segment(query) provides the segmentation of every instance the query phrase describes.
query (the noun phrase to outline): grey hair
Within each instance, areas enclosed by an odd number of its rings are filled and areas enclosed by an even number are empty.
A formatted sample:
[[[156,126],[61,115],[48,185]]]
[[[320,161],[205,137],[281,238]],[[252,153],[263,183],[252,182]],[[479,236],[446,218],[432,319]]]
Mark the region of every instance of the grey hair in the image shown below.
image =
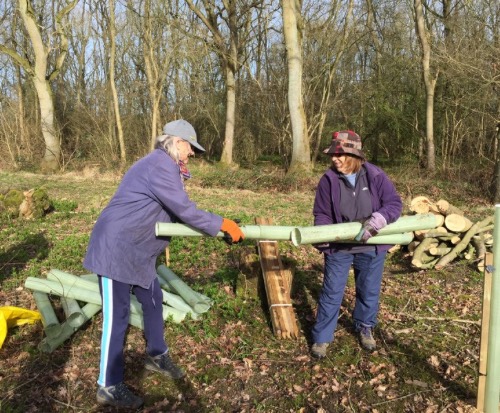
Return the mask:
[[[172,135],[161,135],[156,138],[155,149],[161,149],[165,150],[167,154],[171,156],[173,160],[177,163],[179,162],[179,152],[176,145],[177,142],[182,139]]]

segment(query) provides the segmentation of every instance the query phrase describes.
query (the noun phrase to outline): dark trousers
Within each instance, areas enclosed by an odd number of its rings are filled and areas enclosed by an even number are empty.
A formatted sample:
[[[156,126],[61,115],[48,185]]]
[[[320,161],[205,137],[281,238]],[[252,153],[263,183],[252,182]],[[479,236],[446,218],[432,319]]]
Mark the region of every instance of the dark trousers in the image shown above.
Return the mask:
[[[103,307],[103,323],[101,341],[100,373],[98,380],[98,384],[105,387],[117,384],[124,380],[124,358],[123,351],[126,331],[129,323],[130,309],[130,294],[133,293],[142,306],[144,326],[144,333],[147,345],[146,351],[151,357],[164,353],[169,350],[164,338],[164,325],[162,299],[162,293],[158,279],[154,280],[148,290],[138,286],[119,282],[103,276],[99,276],[99,284]]]
[[[329,343],[333,341],[333,337],[337,324],[340,309],[351,265],[353,264],[356,289],[356,300],[353,312],[353,320],[355,328],[359,330],[362,326],[369,327],[375,326],[377,322],[381,284],[386,252],[377,253],[373,252],[351,254],[339,252],[331,254],[325,254],[325,261],[323,286],[320,294],[315,325],[312,330],[312,338],[314,343]]]

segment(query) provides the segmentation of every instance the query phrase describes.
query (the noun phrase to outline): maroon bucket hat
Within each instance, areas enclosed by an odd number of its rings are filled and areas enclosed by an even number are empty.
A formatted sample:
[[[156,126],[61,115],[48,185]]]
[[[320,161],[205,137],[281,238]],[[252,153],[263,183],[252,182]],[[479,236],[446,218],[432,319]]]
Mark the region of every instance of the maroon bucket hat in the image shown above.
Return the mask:
[[[350,154],[358,157],[365,160],[366,158],[362,150],[362,144],[361,139],[359,135],[353,131],[349,130],[341,131],[332,133],[332,142],[330,146],[322,152],[328,155],[341,154]]]

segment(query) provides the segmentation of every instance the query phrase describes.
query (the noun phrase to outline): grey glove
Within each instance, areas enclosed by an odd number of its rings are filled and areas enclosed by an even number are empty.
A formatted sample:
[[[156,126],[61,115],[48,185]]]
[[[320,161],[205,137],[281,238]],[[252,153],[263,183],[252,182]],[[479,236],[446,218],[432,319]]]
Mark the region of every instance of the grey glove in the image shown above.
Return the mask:
[[[386,220],[379,212],[374,212],[369,219],[364,222],[363,226],[360,231],[355,238],[356,241],[366,242],[370,237],[377,235],[380,230],[388,224]]]

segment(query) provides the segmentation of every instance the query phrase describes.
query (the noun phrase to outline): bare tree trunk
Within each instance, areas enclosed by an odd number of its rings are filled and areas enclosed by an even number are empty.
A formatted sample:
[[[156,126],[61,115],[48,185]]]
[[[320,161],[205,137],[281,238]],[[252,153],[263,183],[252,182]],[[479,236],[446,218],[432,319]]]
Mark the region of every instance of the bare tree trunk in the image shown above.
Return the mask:
[[[428,36],[430,35],[426,30],[422,4],[422,0],[414,0],[415,17],[416,27],[422,50],[422,67],[423,75],[426,91],[426,123],[427,161],[426,166],[429,171],[435,171],[435,154],[434,131],[434,98],[435,88],[438,76],[438,70],[434,76],[431,74],[430,62],[431,50]]]
[[[155,27],[153,25],[158,19],[154,12],[151,11],[151,0],[144,1],[144,12],[142,13],[144,22],[142,26],[142,46],[151,107],[151,123],[150,127],[151,135],[150,149],[153,149],[159,132],[161,131],[160,114],[160,105],[165,84],[165,80],[170,64],[171,57],[176,53],[177,40],[172,39],[172,44],[162,56],[160,52],[164,49],[155,43]],[[167,20],[164,24],[168,24]]]
[[[156,87],[157,77],[157,69],[154,64],[153,42],[151,22],[151,0],[146,0],[144,4],[144,23],[142,36],[143,48],[146,76],[147,79],[151,105],[151,132],[150,149],[154,149],[157,133],[158,135],[159,113],[159,101],[158,94],[161,94],[161,88],[158,92]]]
[[[35,87],[40,105],[41,124],[41,128],[45,143],[45,151],[41,166],[42,170],[53,171],[57,170],[60,166],[61,152],[60,140],[55,127],[54,114],[54,105],[52,93],[50,86],[46,80],[39,77],[34,78]]]
[[[33,47],[34,63],[31,63],[29,57],[22,56],[13,50],[0,43],[0,51],[10,56],[14,63],[23,68],[31,78],[36,90],[40,108],[41,129],[45,144],[45,150],[41,165],[42,170],[53,171],[60,167],[61,155],[61,148],[59,136],[55,126],[54,105],[51,87],[51,81],[57,77],[67,54],[68,46],[63,20],[77,4],[77,0],[70,1],[67,5],[57,12],[54,21],[56,31],[50,35],[50,46],[44,45],[40,25],[30,0],[19,0],[19,12]],[[55,61],[53,70],[48,71],[50,53],[58,54],[51,61]]]
[[[307,129],[307,122],[302,95],[302,71],[303,67],[302,52],[302,37],[300,24],[301,16],[301,0],[282,0],[284,35],[287,55],[288,69],[288,101],[293,142],[291,163],[287,174],[293,174],[302,170],[310,170],[312,166],[310,150],[310,142]]]
[[[109,75],[109,79],[113,100],[114,115],[115,119],[120,151],[120,159],[122,167],[126,164],[126,151],[121,120],[118,96],[116,88],[115,79],[116,42],[116,35],[115,12],[115,0],[109,0],[110,16],[110,52]]]
[[[25,0],[19,0],[19,10],[26,29],[32,42],[33,48],[35,55],[35,63],[32,69],[32,77],[37,94],[40,106],[41,124],[41,128],[46,147],[42,163],[42,169],[55,170],[59,168],[60,157],[61,153],[60,141],[57,135],[54,123],[54,106],[52,94],[49,83],[46,78],[47,64],[48,57],[46,51],[39,28],[34,15],[32,7],[29,1]]]
[[[72,47],[75,49],[78,68],[76,83],[76,92],[77,108],[83,108],[87,101],[87,90],[86,85],[85,70],[87,51],[87,46],[89,43],[89,36],[85,34],[85,32],[90,33],[91,21],[88,17],[90,13],[87,4],[87,0],[85,0],[81,6],[81,13],[80,18],[83,23],[84,28],[77,32],[75,41],[80,41],[79,48],[79,53],[78,51],[78,47]],[[94,0],[89,0],[90,2]]]
[[[234,134],[235,124],[236,102],[236,84],[235,75],[231,64],[226,64],[226,112],[225,135],[223,149],[221,156],[220,162],[227,165],[231,165],[233,161]]]
[[[236,118],[236,76],[241,67],[241,63],[238,59],[250,35],[250,19],[259,2],[242,2],[234,0],[221,1],[222,5],[212,0],[203,0],[196,3],[191,0],[185,0],[189,7],[203,23],[212,35],[212,43],[219,58],[226,82],[226,123],[224,143],[220,162],[230,166],[233,162],[234,135]],[[205,14],[201,11],[200,5],[204,8]]]
[[[25,119],[25,113],[24,98],[25,100],[24,91],[22,85],[22,81],[21,70],[19,66],[16,69],[17,81],[16,86],[18,102],[19,128],[19,139],[20,143],[16,147],[16,159],[21,155],[20,151],[20,147],[23,147],[25,151],[31,152],[31,145],[28,144],[29,140],[26,134]],[[14,164],[17,164],[17,162],[14,158]]]

